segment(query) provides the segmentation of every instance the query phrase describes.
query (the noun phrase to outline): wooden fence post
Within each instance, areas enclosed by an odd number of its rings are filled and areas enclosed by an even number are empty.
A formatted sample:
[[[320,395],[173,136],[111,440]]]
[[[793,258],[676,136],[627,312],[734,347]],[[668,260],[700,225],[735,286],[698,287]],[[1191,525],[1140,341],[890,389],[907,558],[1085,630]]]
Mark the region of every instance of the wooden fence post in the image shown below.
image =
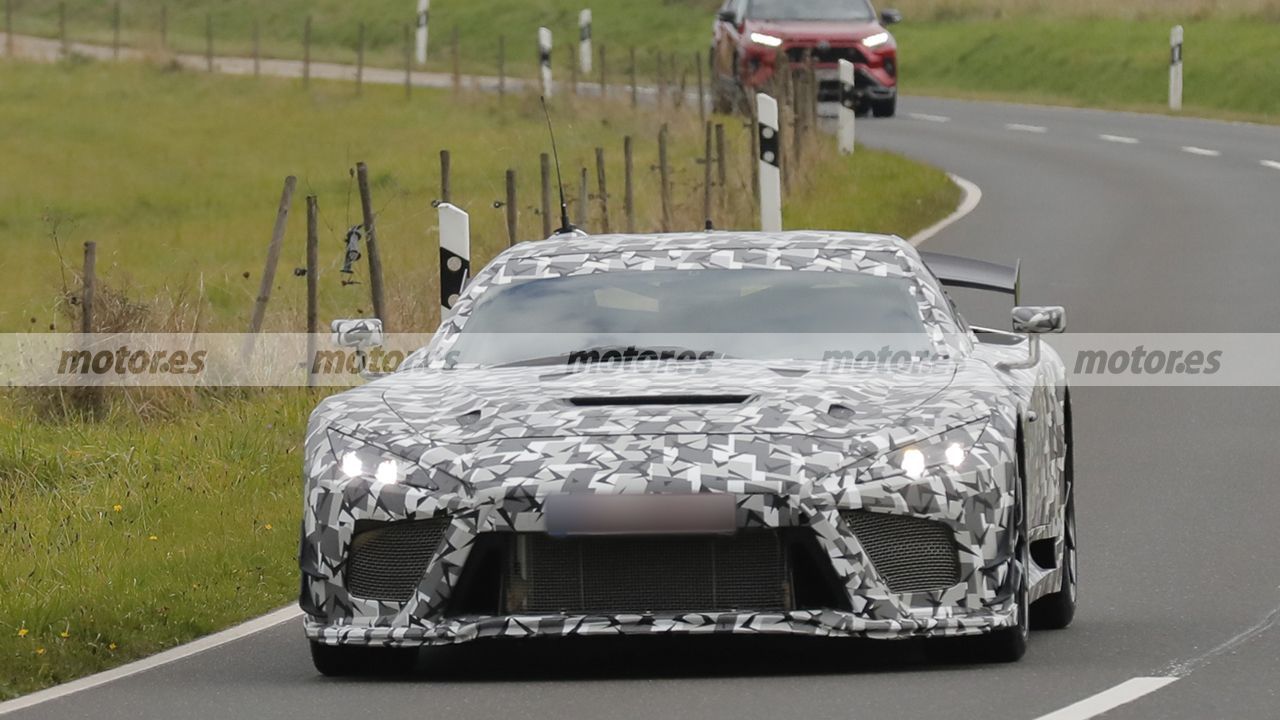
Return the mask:
[[[404,49],[403,47],[405,72],[404,81],[405,97],[407,101],[412,98],[412,74],[414,47],[413,32],[411,25],[405,24],[403,28],[403,35]]]
[[[451,155],[450,151],[446,149],[442,149],[439,154],[441,182],[441,192],[440,201],[446,203],[452,203],[451,188]]]
[[[459,27],[455,24],[452,29],[451,34],[451,45],[452,81],[452,89],[455,94],[459,93],[461,89],[460,45],[459,32]]]
[[[702,160],[703,164],[703,202],[705,229],[710,230],[714,228],[712,213],[712,191],[713,173],[712,169],[713,157],[713,127],[711,122],[707,121],[704,125],[704,155]]]
[[[117,61],[119,60],[120,48],[121,20],[121,7],[119,2],[113,3],[112,24],[112,58]]]
[[[505,75],[505,57],[506,53],[505,46],[505,35],[498,36],[498,92],[500,100],[505,97],[506,76]]]
[[[261,70],[261,40],[260,25],[259,21],[255,18],[252,31],[253,57],[253,72],[255,78],[260,76]]]
[[[718,206],[723,213],[726,209],[727,201],[727,179],[725,126],[721,123],[716,123],[714,128],[715,134],[717,171],[716,180],[718,188]]]
[[[307,387],[314,387],[313,365],[316,354],[318,326],[318,274],[319,270],[318,249],[318,199],[314,194],[306,198],[307,214],[306,265],[307,298],[306,323],[308,336],[306,361]]]
[[[94,302],[96,290],[96,242],[84,242],[84,263],[82,283],[81,314],[81,323],[80,332],[87,335],[93,333],[93,326]]]
[[[515,169],[507,169],[506,174],[506,219],[509,247],[514,246],[518,241],[518,210],[516,181],[517,177]]]
[[[629,48],[630,61],[629,72],[630,77],[631,97],[631,107],[637,107],[638,103],[637,60],[635,46]]]
[[[364,68],[366,33],[365,23],[360,22],[358,32],[357,62],[356,73],[356,84],[357,96],[362,96]]]
[[[611,231],[611,225],[610,223],[604,149],[598,146],[595,150],[596,168],[598,184],[598,197],[600,201],[601,213],[601,232],[608,235]]]
[[[608,95],[607,72],[607,59],[606,46],[602,43],[599,48],[599,63],[600,77],[599,82],[601,99],[607,99]]]
[[[542,238],[550,238],[552,231],[552,218],[550,176],[551,172],[550,163],[550,156],[546,153],[540,153],[540,160],[541,198]]]
[[[249,336],[245,339],[244,353],[246,357],[252,354],[255,337],[261,330],[274,284],[275,276],[287,226],[287,222],[293,195],[296,187],[296,177],[288,176],[285,180],[273,232],[268,249],[265,265],[249,328]]]
[[[624,211],[626,219],[626,233],[636,233],[634,197],[633,172],[634,167],[633,160],[633,138],[629,135],[624,137]]]
[[[213,20],[211,14],[206,14],[206,70],[211,73],[214,72],[214,51],[213,28]]]
[[[694,53],[694,62],[697,67],[698,97],[698,104],[699,118],[701,123],[706,123],[706,98],[703,63],[701,51]]]
[[[586,232],[589,219],[588,208],[589,197],[588,180],[588,171],[585,166],[580,168],[578,204],[577,202],[575,225]]]
[[[303,80],[304,88],[309,87],[311,59],[312,29],[312,18],[309,14],[305,19],[303,45],[304,54],[303,61]]]
[[[360,161],[357,165],[357,178],[361,200],[366,248],[369,264],[371,292],[375,316],[383,321],[384,329],[389,325],[384,300],[382,266],[376,234],[375,220],[369,183],[367,165]]]
[[[671,231],[671,217],[668,151],[668,126],[664,123],[661,128],[658,137],[661,213],[661,231],[666,233]]]

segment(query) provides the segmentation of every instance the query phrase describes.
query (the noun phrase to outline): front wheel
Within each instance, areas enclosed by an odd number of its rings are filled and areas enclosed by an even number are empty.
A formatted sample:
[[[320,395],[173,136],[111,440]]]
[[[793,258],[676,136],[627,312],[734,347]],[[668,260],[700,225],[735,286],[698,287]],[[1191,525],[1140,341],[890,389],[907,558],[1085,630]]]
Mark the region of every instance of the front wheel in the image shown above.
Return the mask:
[[[326,676],[339,677],[377,673],[381,675],[406,673],[412,670],[417,658],[417,648],[377,648],[358,646],[329,645],[312,640],[309,645],[313,664],[317,671]]]
[[[875,117],[880,118],[888,118],[896,115],[896,96],[885,100],[881,100],[873,101],[872,106],[872,112]]]

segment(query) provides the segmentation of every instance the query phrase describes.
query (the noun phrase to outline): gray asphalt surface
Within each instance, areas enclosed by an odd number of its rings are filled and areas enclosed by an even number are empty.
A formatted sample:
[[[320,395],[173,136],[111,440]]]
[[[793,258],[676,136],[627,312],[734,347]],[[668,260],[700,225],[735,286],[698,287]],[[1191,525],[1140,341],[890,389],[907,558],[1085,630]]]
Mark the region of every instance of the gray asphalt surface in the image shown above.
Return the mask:
[[[406,679],[329,680],[313,673],[300,629],[294,622],[164,667],[16,713],[12,718],[496,718],[834,717],[845,718],[1037,718],[1127,680],[1182,668],[1185,678],[1106,716],[1118,718],[1280,718],[1280,627],[1267,628],[1225,653],[1212,651],[1280,607],[1280,391],[1257,389],[1081,389],[1075,395],[1083,596],[1076,624],[1068,630],[1034,635],[1026,660],[1012,666],[971,666],[926,645],[736,638],[496,642],[426,652],[415,674]],[[1280,327],[1280,174],[1261,161],[1280,161],[1280,129],[1098,112],[911,98],[903,101],[899,120],[859,122],[860,141],[922,159],[978,183],[985,199],[975,213],[928,243],[928,249],[997,260],[1023,258],[1025,302],[1067,305],[1072,329],[1093,332],[1276,332]],[[1008,122],[1045,128],[1043,133],[1007,129]],[[1183,145],[1217,151],[1220,156],[1192,155]],[[1134,138],[1137,144],[1102,140],[1100,134]],[[947,122],[914,118],[911,113],[948,117]]]

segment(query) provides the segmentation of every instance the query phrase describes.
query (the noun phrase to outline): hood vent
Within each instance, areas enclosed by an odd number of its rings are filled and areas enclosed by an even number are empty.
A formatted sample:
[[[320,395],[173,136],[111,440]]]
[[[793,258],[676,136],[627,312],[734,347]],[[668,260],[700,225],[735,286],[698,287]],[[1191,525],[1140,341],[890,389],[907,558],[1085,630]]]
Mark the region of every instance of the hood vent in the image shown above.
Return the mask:
[[[654,406],[699,406],[722,405],[741,405],[750,399],[751,395],[735,394],[720,394],[718,395],[662,395],[640,396],[582,397],[570,398],[568,402],[577,407],[631,407]]]

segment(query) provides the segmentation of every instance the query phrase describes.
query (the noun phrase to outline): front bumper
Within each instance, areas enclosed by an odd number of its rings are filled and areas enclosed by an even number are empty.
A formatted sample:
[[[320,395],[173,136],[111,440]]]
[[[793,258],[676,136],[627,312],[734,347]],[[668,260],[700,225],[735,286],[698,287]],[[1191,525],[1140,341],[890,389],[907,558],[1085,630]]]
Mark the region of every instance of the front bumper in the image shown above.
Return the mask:
[[[329,644],[412,646],[450,644],[495,637],[580,636],[651,634],[780,634],[887,639],[975,635],[1017,624],[1012,590],[1018,571],[1013,561],[1011,527],[1013,495],[1007,491],[1012,461],[984,453],[975,454],[970,471],[932,474],[913,482],[899,476],[867,483],[836,479],[815,483],[753,483],[738,481],[700,491],[735,494],[739,529],[802,528],[811,533],[835,577],[848,609],[808,608],[768,612],[679,612],[594,614],[451,614],[449,603],[477,540],[495,533],[541,533],[547,530],[537,484],[498,488],[470,495],[433,493],[404,485],[372,487],[360,482],[319,481],[310,486],[304,522],[301,605],[307,616],[304,625],[307,638]],[[449,526],[411,599],[403,603],[363,599],[349,594],[343,581],[344,562],[357,520],[390,521],[423,519],[448,514]],[[922,592],[894,593],[840,515],[850,509],[928,519],[946,525],[954,535],[959,571],[956,585]]]

